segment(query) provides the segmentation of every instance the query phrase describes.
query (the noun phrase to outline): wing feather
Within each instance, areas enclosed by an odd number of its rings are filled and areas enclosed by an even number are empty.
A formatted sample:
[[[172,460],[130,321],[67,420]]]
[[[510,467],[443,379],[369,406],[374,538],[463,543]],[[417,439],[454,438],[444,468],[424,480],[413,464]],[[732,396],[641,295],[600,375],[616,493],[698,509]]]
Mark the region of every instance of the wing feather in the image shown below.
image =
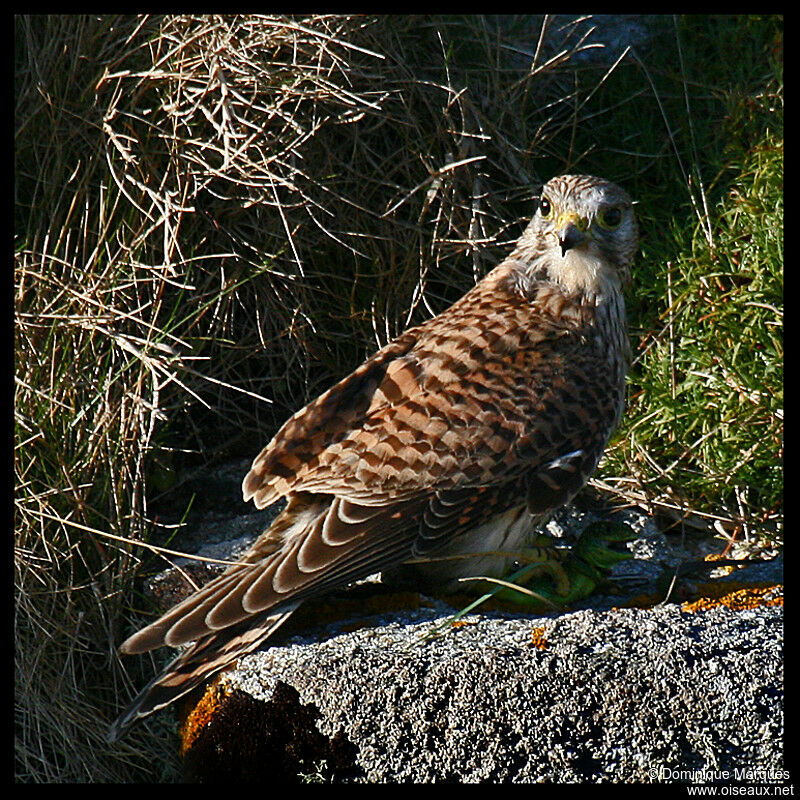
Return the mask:
[[[586,358],[586,340],[579,321],[559,319],[546,305],[498,288],[504,267],[498,267],[496,279],[480,283],[443,315],[411,329],[290,419],[257,457],[243,483],[244,496],[262,507],[297,490],[335,495],[363,506],[382,506],[393,501],[405,501],[440,490],[500,484],[560,458],[565,452],[603,448],[616,404],[597,397],[579,397],[575,387],[589,386],[608,387],[611,382],[602,358]]]

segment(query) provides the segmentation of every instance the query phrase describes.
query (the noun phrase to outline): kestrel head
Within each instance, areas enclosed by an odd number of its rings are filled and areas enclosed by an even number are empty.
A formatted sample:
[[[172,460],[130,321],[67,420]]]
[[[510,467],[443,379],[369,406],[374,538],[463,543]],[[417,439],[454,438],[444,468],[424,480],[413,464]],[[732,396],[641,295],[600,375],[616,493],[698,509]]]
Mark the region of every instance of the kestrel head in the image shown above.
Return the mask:
[[[520,240],[517,257],[523,257],[534,274],[545,270],[549,278],[559,283],[568,293],[580,291],[590,295],[616,291],[629,280],[632,261],[638,245],[638,230],[631,198],[622,188],[602,179],[585,175],[563,175],[551,179],[543,187],[534,217]]]

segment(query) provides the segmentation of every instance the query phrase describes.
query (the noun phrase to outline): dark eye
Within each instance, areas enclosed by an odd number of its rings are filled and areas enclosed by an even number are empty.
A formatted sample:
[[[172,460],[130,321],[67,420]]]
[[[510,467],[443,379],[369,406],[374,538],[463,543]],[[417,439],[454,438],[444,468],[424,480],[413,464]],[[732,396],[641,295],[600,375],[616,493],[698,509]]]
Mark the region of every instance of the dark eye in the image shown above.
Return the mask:
[[[615,229],[621,224],[622,218],[621,208],[613,207],[601,212],[599,219],[602,226],[608,229]]]
[[[543,219],[547,219],[550,214],[551,210],[551,206],[550,202],[546,197],[542,197],[539,203],[539,211]]]

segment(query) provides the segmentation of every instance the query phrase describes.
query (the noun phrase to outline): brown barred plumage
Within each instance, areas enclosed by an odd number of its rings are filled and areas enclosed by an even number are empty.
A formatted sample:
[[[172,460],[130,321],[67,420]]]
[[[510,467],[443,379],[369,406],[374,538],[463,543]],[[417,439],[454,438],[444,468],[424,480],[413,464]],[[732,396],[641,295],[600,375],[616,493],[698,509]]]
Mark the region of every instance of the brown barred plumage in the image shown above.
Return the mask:
[[[286,497],[287,507],[237,564],[122,644],[123,653],[141,653],[163,645],[193,644],[145,689],[111,729],[112,740],[139,717],[161,708],[228,664],[259,646],[303,600],[378,571],[394,571],[422,586],[446,586],[462,575],[503,575],[544,518],[570,499],[591,475],[622,412],[629,351],[622,294],[637,245],[637,227],[630,198],[622,189],[597,177],[565,175],[546,183],[536,213],[510,256],[445,312],[400,336],[287,421],[255,460],[243,484],[244,497],[262,508]]]

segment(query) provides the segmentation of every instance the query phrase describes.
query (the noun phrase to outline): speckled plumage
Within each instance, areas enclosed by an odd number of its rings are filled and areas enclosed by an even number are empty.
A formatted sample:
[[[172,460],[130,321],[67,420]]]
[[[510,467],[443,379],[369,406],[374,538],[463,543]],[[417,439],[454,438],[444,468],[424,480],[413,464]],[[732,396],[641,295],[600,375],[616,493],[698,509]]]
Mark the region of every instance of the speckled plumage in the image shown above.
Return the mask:
[[[264,641],[304,599],[378,571],[393,571],[421,586],[444,586],[466,574],[502,575],[545,517],[569,500],[590,477],[622,412],[629,353],[622,293],[637,245],[637,229],[630,198],[621,188],[592,176],[557,176],[545,185],[537,211],[511,255],[444,313],[400,335],[336,385],[290,418],[255,460],[243,484],[244,497],[262,508],[286,497],[286,508],[236,565],[122,644],[123,653],[141,653],[163,645],[193,644],[148,685],[111,730],[114,739],[137,718],[160,708]]]

